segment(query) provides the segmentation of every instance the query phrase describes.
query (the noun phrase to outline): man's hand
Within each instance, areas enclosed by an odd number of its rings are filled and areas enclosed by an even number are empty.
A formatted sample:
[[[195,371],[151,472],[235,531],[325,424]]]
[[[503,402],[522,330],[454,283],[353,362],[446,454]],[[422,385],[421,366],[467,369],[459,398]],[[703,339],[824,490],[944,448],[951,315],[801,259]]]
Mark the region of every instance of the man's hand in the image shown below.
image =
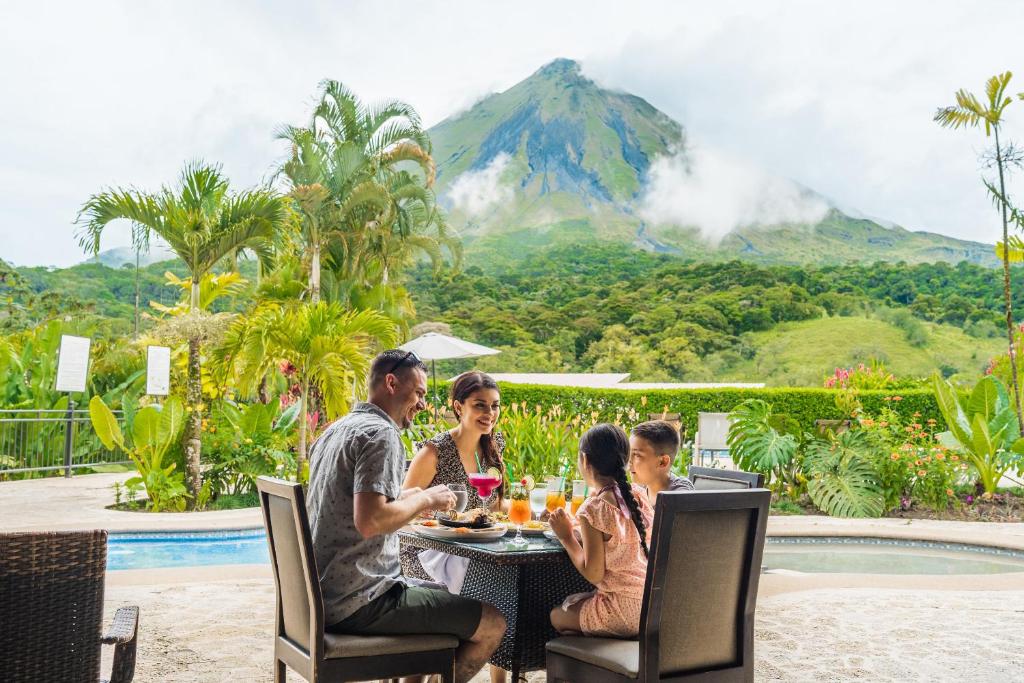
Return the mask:
[[[566,539],[570,537],[572,533],[572,520],[567,513],[564,508],[557,508],[550,514],[549,523],[553,532],[561,539]]]
[[[453,492],[445,485],[438,485],[422,491],[422,495],[424,499],[424,510],[437,510],[444,511],[454,509],[456,505],[456,498]]]

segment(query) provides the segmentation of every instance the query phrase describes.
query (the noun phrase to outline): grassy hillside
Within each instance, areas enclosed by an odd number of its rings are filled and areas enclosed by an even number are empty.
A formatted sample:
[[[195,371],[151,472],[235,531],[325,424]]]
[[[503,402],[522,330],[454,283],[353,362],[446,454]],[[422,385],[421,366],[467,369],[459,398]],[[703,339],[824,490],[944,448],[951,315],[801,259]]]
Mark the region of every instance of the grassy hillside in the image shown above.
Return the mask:
[[[767,331],[750,333],[744,336],[744,342],[757,351],[751,359],[739,359],[727,352],[713,355],[705,359],[714,369],[714,374],[724,380],[739,381],[763,381],[776,386],[807,386],[820,385],[824,376],[831,374],[834,368],[867,361],[873,357],[883,361],[898,376],[926,376],[937,370],[947,375],[980,376],[990,358],[1005,350],[1005,342],[995,337],[980,339],[968,336],[960,329],[949,325],[921,322],[925,332],[923,345],[916,346],[909,342],[907,333],[894,325],[876,318],[856,317],[832,317],[803,321],[782,323]]]

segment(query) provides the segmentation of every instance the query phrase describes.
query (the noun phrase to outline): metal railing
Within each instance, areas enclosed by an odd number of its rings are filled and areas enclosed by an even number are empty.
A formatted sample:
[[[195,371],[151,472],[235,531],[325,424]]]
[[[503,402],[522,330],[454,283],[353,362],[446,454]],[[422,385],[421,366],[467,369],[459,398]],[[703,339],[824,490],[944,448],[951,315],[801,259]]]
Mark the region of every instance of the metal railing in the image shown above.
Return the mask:
[[[64,477],[70,477],[73,470],[104,464],[119,464],[128,462],[127,456],[119,450],[106,450],[93,428],[88,409],[26,409],[0,410],[0,477],[9,474],[31,472],[64,471]],[[115,416],[124,428],[122,411],[114,411]]]

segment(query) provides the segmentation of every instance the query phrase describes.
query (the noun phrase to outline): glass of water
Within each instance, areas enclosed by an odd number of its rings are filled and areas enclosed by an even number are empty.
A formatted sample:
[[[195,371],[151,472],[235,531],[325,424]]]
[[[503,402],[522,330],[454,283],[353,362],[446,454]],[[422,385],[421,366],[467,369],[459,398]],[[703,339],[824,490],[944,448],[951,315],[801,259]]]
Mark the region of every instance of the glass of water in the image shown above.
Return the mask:
[[[466,487],[464,484],[454,483],[452,484],[448,484],[448,488],[452,491],[456,499],[456,511],[460,513],[464,512],[468,503],[468,495]]]
[[[530,506],[532,514],[538,517],[546,510],[547,488],[544,484],[538,484],[530,493]]]

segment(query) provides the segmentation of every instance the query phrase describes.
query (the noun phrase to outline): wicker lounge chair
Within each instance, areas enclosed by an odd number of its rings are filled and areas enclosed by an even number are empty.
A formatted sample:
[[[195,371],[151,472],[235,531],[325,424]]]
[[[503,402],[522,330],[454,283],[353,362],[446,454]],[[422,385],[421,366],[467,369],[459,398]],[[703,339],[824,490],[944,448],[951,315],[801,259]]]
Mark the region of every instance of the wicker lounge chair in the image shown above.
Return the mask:
[[[384,679],[421,674],[441,674],[445,683],[454,681],[454,655],[459,642],[456,637],[445,635],[374,636],[340,635],[324,632],[324,609],[302,487],[296,483],[259,476],[257,483],[266,527],[277,596],[274,649],[275,683],[284,683],[288,666],[311,682],[334,682]]]
[[[100,680],[101,644],[115,646],[110,683],[124,683],[133,679],[136,656],[139,607],[123,607],[117,610],[110,630],[102,636],[107,539],[105,530],[74,532],[24,532],[0,534],[0,635],[0,680],[7,682],[52,681],[93,683]]]
[[[732,470],[713,468],[696,467],[690,466],[688,474],[694,485],[695,490],[725,490],[763,488],[765,479],[764,474],[747,472],[739,470]]]
[[[593,683],[650,682],[658,681],[716,683],[753,682],[753,621],[770,497],[766,489],[744,491],[662,492],[657,499],[653,536],[643,601],[639,641],[575,636],[558,637],[547,644],[547,680]]]

